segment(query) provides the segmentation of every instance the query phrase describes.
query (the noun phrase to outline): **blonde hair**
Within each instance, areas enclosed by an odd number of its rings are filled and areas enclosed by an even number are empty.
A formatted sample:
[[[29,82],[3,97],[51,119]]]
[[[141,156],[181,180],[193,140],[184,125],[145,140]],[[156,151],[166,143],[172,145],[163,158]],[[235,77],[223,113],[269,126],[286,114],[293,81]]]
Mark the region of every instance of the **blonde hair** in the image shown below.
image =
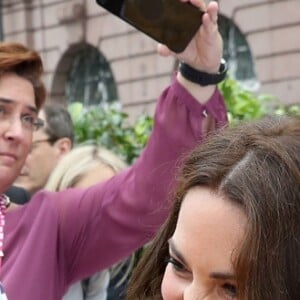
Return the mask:
[[[116,155],[110,151],[100,146],[96,145],[80,145],[72,150],[61,159],[57,166],[51,174],[45,187],[46,190],[53,191],[60,191],[67,188],[75,187],[76,185],[82,178],[85,175],[91,170],[98,166],[108,167],[112,169],[115,174],[122,170],[126,168],[126,163]]]

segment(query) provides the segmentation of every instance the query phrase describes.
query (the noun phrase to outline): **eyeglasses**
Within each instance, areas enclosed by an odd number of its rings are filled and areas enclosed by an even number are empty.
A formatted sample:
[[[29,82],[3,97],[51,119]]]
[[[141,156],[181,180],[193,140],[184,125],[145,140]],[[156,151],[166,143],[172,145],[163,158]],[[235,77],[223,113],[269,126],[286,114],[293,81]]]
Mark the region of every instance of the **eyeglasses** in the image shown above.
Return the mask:
[[[28,114],[24,115],[21,115],[20,118],[21,123],[24,129],[32,131],[36,131],[43,127],[44,125],[44,121],[41,119],[35,116]],[[0,122],[11,122],[11,121],[13,118],[13,113],[9,111],[11,110],[5,109],[5,107],[0,107]]]
[[[37,145],[41,143],[48,142],[50,143],[52,140],[51,138],[44,138],[46,139],[37,140],[32,142],[32,144],[30,152],[34,151],[33,150],[37,148]]]
[[[25,128],[33,131],[37,131],[38,130],[44,126],[44,121],[42,119],[33,117],[28,115],[24,115],[26,116],[21,116],[21,120],[22,124],[24,127]]]
[[[32,142],[32,144],[36,144],[45,142],[49,142],[52,140],[50,138],[46,138],[46,139],[37,140]]]

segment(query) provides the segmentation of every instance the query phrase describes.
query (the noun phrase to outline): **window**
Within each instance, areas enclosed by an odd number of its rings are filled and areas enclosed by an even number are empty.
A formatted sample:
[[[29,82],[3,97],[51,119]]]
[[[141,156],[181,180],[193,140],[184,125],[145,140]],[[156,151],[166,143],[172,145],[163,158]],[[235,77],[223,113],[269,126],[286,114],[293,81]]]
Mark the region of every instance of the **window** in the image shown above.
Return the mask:
[[[103,55],[96,48],[85,45],[84,47],[78,50],[73,58],[67,77],[66,89],[65,93],[68,104],[75,102],[81,102],[86,106],[96,105],[114,101],[118,99],[116,87],[112,72],[108,63]]]
[[[224,57],[229,64],[230,72],[231,76],[235,79],[239,81],[247,88],[253,90],[258,88],[258,82],[255,75],[254,70],[254,65],[252,56],[247,42],[244,36],[237,26],[235,26],[231,20],[223,16],[219,16],[219,27],[224,43]]]

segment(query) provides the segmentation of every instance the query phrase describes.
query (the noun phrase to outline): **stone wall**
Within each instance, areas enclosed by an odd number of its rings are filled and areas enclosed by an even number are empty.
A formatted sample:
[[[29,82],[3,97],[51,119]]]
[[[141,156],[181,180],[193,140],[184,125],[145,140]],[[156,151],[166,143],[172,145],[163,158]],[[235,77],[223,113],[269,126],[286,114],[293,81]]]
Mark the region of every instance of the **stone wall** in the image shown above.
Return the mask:
[[[221,0],[220,3],[221,12],[233,21],[241,30],[246,37],[254,57],[256,74],[261,84],[261,88],[260,92],[276,95],[280,100],[286,103],[300,103],[300,17],[299,13],[300,5],[300,0],[287,0],[283,1],[267,0]]]
[[[97,6],[94,0],[3,0],[3,28],[5,40],[12,40],[22,42],[36,49],[41,53],[45,66],[45,80],[52,101],[63,101],[63,80],[73,49],[85,43],[97,47],[110,63],[117,85],[120,101],[133,118],[142,112],[153,113],[154,105],[158,95],[171,79],[170,75],[176,66],[176,61],[172,58],[161,58],[156,53],[156,43],[146,36]],[[220,0],[220,12],[233,20],[246,37],[254,58],[256,74],[261,84],[260,92],[273,94],[287,103],[300,103],[300,37],[300,20],[299,16],[300,6],[300,0],[273,1],[269,0]]]

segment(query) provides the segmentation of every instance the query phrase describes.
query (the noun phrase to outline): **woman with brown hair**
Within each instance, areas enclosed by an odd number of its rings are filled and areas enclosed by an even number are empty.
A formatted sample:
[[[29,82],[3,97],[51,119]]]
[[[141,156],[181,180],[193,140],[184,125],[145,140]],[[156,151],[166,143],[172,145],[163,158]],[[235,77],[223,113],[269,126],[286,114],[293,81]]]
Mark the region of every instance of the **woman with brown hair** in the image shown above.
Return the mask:
[[[237,299],[268,300],[300,299],[300,140],[300,119],[291,117],[273,117],[223,130],[193,151],[184,162],[178,181],[173,208],[166,222],[140,263],[133,277],[128,299],[162,299],[167,300],[190,299]]]

